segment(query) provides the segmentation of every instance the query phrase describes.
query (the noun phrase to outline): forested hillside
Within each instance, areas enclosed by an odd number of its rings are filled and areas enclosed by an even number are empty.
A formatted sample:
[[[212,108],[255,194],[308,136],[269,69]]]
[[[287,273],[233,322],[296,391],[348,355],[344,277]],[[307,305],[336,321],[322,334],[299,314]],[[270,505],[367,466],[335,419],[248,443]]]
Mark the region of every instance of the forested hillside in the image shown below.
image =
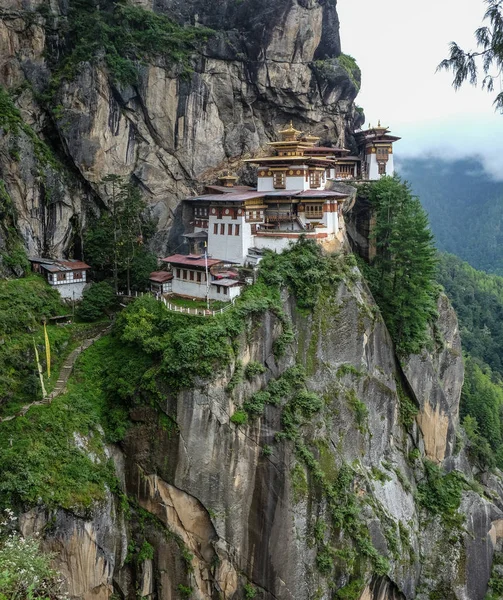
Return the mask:
[[[463,347],[466,354],[465,367],[465,383],[463,389],[460,408],[465,429],[470,439],[472,456],[482,466],[503,465],[503,278],[478,271],[455,256],[441,253],[438,271],[438,281],[442,284],[456,311],[459,319]]]
[[[475,158],[451,162],[441,161],[436,157],[423,159],[408,159],[400,162],[398,169],[401,176],[410,182],[413,192],[420,197],[422,203],[429,215],[431,226],[437,245],[440,250],[455,254],[476,268],[503,276],[503,182],[495,182],[485,173],[481,162]]]

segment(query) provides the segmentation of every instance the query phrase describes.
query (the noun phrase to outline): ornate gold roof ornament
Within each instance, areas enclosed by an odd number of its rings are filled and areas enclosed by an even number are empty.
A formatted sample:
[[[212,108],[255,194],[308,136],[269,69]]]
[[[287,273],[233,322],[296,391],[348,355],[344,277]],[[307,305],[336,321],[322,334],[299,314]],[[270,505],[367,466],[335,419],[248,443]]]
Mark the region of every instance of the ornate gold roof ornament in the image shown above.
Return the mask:
[[[283,137],[285,141],[294,140],[296,140],[297,136],[302,133],[301,132],[301,131],[295,129],[293,125],[293,121],[291,121],[289,126],[284,129],[279,131],[279,134]]]

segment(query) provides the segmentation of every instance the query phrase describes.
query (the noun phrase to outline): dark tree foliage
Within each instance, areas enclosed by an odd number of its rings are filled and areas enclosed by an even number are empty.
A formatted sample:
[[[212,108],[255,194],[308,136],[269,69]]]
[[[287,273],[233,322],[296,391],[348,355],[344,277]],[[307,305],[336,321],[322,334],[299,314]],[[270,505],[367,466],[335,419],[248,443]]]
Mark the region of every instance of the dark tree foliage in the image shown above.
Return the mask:
[[[372,234],[376,249],[376,255],[364,271],[398,351],[403,354],[418,353],[427,341],[427,325],[436,315],[436,298],[438,290],[434,280],[436,265],[435,252],[426,214],[420,204],[419,199],[413,196],[407,184],[402,182],[398,176],[383,178],[374,184],[369,185],[362,192],[367,195],[375,211],[375,224]]]
[[[481,468],[498,466],[503,469],[503,361],[503,278],[478,271],[453,255],[441,254],[439,258],[438,281],[442,284],[458,315],[462,342],[464,350],[467,354],[465,358],[465,379],[461,397],[460,409],[463,425],[468,438],[468,451],[472,460]]]
[[[86,258],[102,278],[113,278],[115,291],[122,289],[128,292],[145,289],[149,275],[156,267],[157,259],[148,249],[146,244],[155,231],[154,224],[147,214],[145,201],[143,200],[137,187],[116,176],[109,176],[104,180],[109,195],[108,208],[89,228],[84,237],[84,245]]]
[[[503,379],[503,278],[478,271],[455,256],[447,254],[441,254],[439,258],[438,281],[442,284],[454,307],[458,316],[464,350],[468,352],[472,357],[489,365],[494,373]]]
[[[79,318],[85,321],[95,321],[101,317],[109,310],[113,308],[116,302],[116,297],[113,287],[107,282],[103,281],[94,284],[84,291],[83,298],[81,303],[78,308],[77,314]]]
[[[503,64],[503,0],[485,0],[487,7],[484,19],[488,24],[477,29],[474,36],[479,50],[464,51],[454,42],[450,42],[450,56],[439,64],[438,69],[452,71],[454,76],[453,87],[457,90],[467,80],[473,85],[477,85],[482,71],[482,88],[490,92],[494,92],[494,82],[499,80]],[[503,112],[503,92],[500,91],[496,96],[494,103],[497,109]]]
[[[483,163],[476,157],[454,161],[445,161],[429,158],[404,160],[400,162],[399,170],[411,185],[413,192],[421,199],[421,203],[428,213],[436,244],[439,250],[454,254],[478,269],[503,276],[503,182],[492,180],[485,171]],[[467,235],[467,223],[471,234]]]

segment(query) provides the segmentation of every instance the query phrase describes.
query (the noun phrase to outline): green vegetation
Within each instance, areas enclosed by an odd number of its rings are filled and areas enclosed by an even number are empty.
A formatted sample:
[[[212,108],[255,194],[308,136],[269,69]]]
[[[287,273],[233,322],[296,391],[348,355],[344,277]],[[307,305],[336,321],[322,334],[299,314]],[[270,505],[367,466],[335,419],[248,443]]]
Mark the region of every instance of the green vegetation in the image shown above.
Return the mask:
[[[452,255],[440,255],[439,280],[453,304],[458,316],[463,347],[466,353],[465,360],[465,379],[461,398],[460,411],[462,420],[468,439],[468,452],[473,461],[481,468],[503,467],[503,318],[503,278],[493,275],[488,275],[476,270]]]
[[[40,547],[40,541],[32,537],[24,537],[13,529],[16,521],[11,510],[6,510],[4,514],[4,520],[0,522],[0,600],[62,600],[65,596],[60,590],[60,574],[51,568],[52,554],[44,553]]]
[[[258,375],[263,374],[266,370],[265,366],[255,361],[251,361],[246,367],[244,373],[246,378],[250,381]]]
[[[20,112],[15,106],[7,91],[0,85],[0,127],[5,134],[10,133],[14,136],[19,136],[22,132],[29,138],[33,146],[35,156],[41,166],[50,166],[59,170],[59,164],[54,157],[53,153],[47,144],[41,140],[32,128],[24,121]]]
[[[0,405],[2,412],[9,414],[12,408],[24,402],[40,399],[39,383],[35,373],[33,342],[34,338],[42,360],[45,361],[43,332],[41,322],[49,317],[67,313],[68,309],[63,305],[59,294],[44,281],[41,276],[32,275],[26,278],[0,281],[0,355]],[[67,347],[76,328],[48,326],[47,329],[52,349],[51,357],[54,371],[62,361]]]
[[[313,70],[317,76],[331,83],[340,85],[340,69],[342,68],[348,76],[349,79],[358,91],[361,86],[361,71],[353,57],[345,54],[341,54],[336,58],[332,58],[314,61],[312,64]]]
[[[146,202],[141,196],[138,187],[115,176],[109,176],[101,182],[107,186],[109,195],[109,203],[108,210],[92,223],[84,234],[84,244],[87,259],[101,278],[112,278],[116,292],[121,288],[130,294],[132,290],[144,290],[148,283],[149,274],[157,267],[157,260],[154,254],[148,250],[146,243],[154,234],[155,226],[152,220],[146,213]]]
[[[503,377],[503,277],[487,274],[477,270],[453,255],[441,254],[439,258],[438,281],[442,284],[456,311],[460,324],[460,330],[464,349],[474,358],[489,365],[493,371]]]
[[[106,486],[114,487],[114,469],[105,456],[98,427],[104,424],[108,431],[115,414],[107,414],[105,387],[111,352],[118,353],[119,349],[115,347],[110,339],[106,338],[97,342],[86,351],[79,360],[77,373],[69,384],[67,393],[54,399],[50,405],[31,408],[26,415],[7,422],[0,423],[0,506],[34,505],[41,502],[48,507],[70,508],[76,506],[90,507],[93,503],[104,498]],[[75,445],[75,434],[80,437],[87,448],[87,452]]]
[[[361,71],[356,61],[352,56],[342,53],[336,58],[339,64],[346,72],[357,90],[359,90],[361,85]]]
[[[246,583],[243,587],[244,591],[244,597],[248,600],[252,600],[257,595],[257,591],[255,587],[251,584],[250,583]]]
[[[376,221],[372,233],[376,248],[376,255],[370,265],[362,264],[362,269],[380,309],[392,337],[400,354],[419,353],[428,340],[428,324],[436,315],[436,298],[439,293],[434,281],[436,262],[434,249],[426,215],[422,208],[418,199],[412,195],[409,186],[396,177],[382,177],[378,182],[360,189],[359,194],[368,198],[374,209]]]
[[[231,422],[237,425],[244,425],[248,423],[248,413],[243,410],[239,409],[229,418]]]
[[[99,319],[110,311],[115,307],[117,301],[115,293],[112,287],[105,281],[92,284],[89,288],[84,291],[83,298],[78,308],[77,313],[78,317],[84,321],[95,321]]]
[[[29,270],[29,263],[23,241],[17,228],[17,217],[13,203],[7,191],[4,180],[0,178],[0,220],[3,233],[5,248],[0,254],[0,264],[2,264],[16,273]]]
[[[162,59],[167,66],[176,66],[181,74],[191,72],[191,58],[212,33],[209,29],[195,27],[181,26],[167,16],[159,14],[128,2],[113,0],[71,0],[68,15],[65,53],[59,65],[53,86],[56,86],[60,78],[72,78],[77,74],[79,66],[82,62],[104,62],[112,78],[121,84],[134,84],[138,82],[139,66],[155,57]]]
[[[503,276],[503,255],[501,243],[501,224],[503,217],[503,182],[496,181],[487,174],[484,165],[477,156],[450,162],[436,158],[404,160],[400,162],[399,169],[410,183],[414,192],[421,198],[421,202],[428,213],[436,245],[440,251],[454,254],[474,267],[492,274]],[[470,280],[467,294],[472,284]]]
[[[450,527],[461,525],[464,518],[458,511],[461,501],[462,491],[467,488],[464,476],[459,471],[453,471],[447,474],[443,473],[439,467],[430,461],[424,460],[424,466],[425,480],[418,485],[417,494],[417,499],[424,508],[433,514],[440,516],[446,525]]]

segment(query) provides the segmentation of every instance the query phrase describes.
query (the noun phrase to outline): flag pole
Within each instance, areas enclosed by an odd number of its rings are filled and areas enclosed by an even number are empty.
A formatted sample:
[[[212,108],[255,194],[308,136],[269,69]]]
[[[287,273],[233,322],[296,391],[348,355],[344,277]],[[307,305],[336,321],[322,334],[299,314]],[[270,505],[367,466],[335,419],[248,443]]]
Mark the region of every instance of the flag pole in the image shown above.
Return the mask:
[[[206,282],[206,296],[207,310],[209,311],[210,306],[209,305],[209,282],[208,263],[207,246],[207,242],[205,242],[205,262]]]

